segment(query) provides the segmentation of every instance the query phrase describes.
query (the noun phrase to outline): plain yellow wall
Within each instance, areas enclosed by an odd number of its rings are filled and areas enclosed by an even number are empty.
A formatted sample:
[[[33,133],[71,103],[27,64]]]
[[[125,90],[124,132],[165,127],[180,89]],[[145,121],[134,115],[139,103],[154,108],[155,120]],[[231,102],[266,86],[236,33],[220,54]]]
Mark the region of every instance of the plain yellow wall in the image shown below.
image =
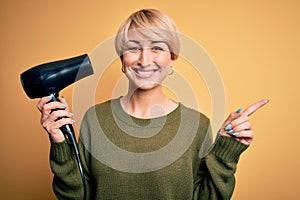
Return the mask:
[[[192,38],[204,47],[216,64],[221,74],[226,92],[227,113],[250,104],[263,98],[269,98],[272,102],[250,117],[255,133],[255,141],[241,157],[236,176],[237,183],[233,198],[245,200],[260,199],[299,199],[300,135],[298,128],[299,118],[299,88],[300,6],[300,1],[292,0],[210,1],[173,0],[155,1],[137,0],[119,1],[40,1],[36,0],[22,1],[1,0],[0,5],[1,48],[0,71],[1,102],[0,175],[0,199],[55,199],[51,186],[52,176],[49,166],[49,143],[47,135],[39,124],[39,113],[36,108],[37,100],[29,100],[21,88],[19,77],[20,73],[37,64],[91,52],[100,43],[114,35],[121,22],[132,12],[142,8],[157,8],[169,14],[178,25],[180,32]],[[72,95],[72,86],[61,92],[71,103]],[[116,61],[114,73],[120,73],[120,64]],[[204,108],[204,112],[209,112],[209,108]]]

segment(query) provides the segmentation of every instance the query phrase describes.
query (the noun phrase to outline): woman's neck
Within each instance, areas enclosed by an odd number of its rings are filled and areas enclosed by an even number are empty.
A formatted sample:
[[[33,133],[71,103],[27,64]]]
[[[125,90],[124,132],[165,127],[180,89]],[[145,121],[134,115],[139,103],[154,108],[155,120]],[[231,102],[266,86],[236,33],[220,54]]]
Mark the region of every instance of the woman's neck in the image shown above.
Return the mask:
[[[121,97],[121,102],[120,102],[124,110],[130,115],[139,118],[153,118],[163,116],[169,113],[175,109],[179,105],[165,96],[162,91],[162,86],[158,86],[150,90],[141,90],[137,89],[133,91],[129,90],[128,94],[122,98]]]

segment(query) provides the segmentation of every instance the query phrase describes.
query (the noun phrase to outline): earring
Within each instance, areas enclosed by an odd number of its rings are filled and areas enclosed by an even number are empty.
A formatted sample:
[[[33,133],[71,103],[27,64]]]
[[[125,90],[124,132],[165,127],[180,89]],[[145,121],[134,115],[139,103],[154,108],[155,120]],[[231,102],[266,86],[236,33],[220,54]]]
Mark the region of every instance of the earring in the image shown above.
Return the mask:
[[[172,70],[169,70],[168,75],[172,75],[174,72],[173,68],[172,67],[171,65],[170,69]]]
[[[121,70],[124,74],[125,72],[125,70],[123,66],[122,65]]]

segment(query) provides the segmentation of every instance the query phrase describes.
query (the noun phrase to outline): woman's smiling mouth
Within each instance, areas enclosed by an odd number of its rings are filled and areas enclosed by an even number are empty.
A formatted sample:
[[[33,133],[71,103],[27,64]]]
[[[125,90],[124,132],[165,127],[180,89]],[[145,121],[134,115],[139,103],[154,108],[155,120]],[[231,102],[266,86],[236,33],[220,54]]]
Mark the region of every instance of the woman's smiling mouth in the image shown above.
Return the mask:
[[[152,76],[155,72],[159,70],[160,69],[146,69],[148,70],[137,68],[133,68],[133,70],[138,77],[143,78],[148,78]]]

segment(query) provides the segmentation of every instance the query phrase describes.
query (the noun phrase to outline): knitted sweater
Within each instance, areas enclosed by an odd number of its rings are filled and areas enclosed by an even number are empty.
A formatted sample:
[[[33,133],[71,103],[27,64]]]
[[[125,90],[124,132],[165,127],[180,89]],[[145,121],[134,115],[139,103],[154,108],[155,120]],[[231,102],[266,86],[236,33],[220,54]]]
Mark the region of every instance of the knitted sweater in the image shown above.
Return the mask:
[[[87,185],[86,199],[136,200],[152,200],[221,199],[230,199],[234,189],[236,165],[240,155],[247,147],[247,146],[229,137],[219,136],[211,146],[211,136],[209,119],[202,114],[186,107],[180,103],[178,107],[166,116],[149,119],[140,119],[130,116],[122,109],[119,98],[91,107],[86,113],[81,125],[80,134],[78,145]],[[73,151],[66,142],[56,143],[51,141],[50,160],[51,168],[54,174],[53,185],[54,192],[59,199],[83,199],[83,187]]]

